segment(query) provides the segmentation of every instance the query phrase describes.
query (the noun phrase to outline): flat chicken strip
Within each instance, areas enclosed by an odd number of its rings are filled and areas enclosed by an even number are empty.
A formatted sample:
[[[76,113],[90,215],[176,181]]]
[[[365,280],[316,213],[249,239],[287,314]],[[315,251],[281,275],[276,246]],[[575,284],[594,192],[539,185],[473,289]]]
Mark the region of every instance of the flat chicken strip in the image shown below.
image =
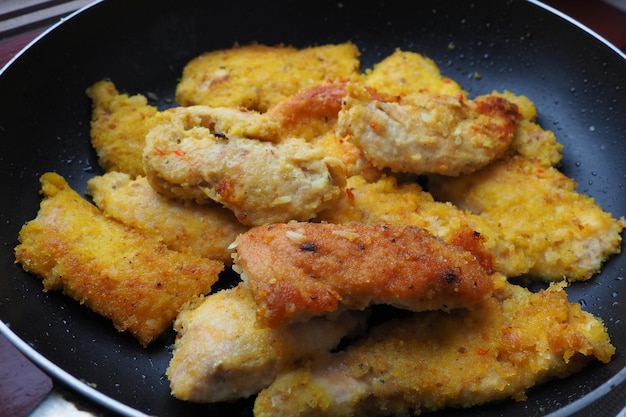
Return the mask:
[[[378,226],[355,224],[340,225],[296,222],[287,224],[274,224],[251,229],[238,238],[235,258],[236,270],[241,271],[243,280],[251,289],[259,308],[258,319],[272,328],[290,322],[305,321],[313,316],[349,309],[361,310],[372,304],[387,304],[414,311],[437,309],[448,310],[475,305],[491,295],[493,289],[492,276],[471,253],[459,247],[447,244],[418,227]]]
[[[46,173],[41,178],[43,198],[37,217],[22,227],[19,236],[20,243],[15,249],[16,259],[25,270],[43,277],[44,290],[60,290],[100,314],[110,319],[119,331],[128,330],[144,347],[154,340],[171,325],[182,305],[199,295],[208,293],[223,268],[223,263],[170,250],[154,236],[129,227],[106,217],[95,207],[70,188],[62,177],[54,173]]]
[[[347,136],[379,168],[388,168],[395,172],[418,174],[439,174],[453,176],[474,172],[504,155],[512,142],[519,115],[517,106],[500,97],[492,96],[468,100],[458,97],[426,93],[396,102],[373,99],[366,89],[354,83],[348,85],[343,107],[339,115],[339,132]]]
[[[194,106],[187,108],[176,108],[158,114],[155,119],[155,125],[147,135],[144,153],[144,164],[149,182],[157,191],[173,198],[190,199],[200,202],[215,201],[233,211],[240,222],[247,225],[256,225],[293,220],[309,220],[315,217],[319,211],[329,206],[341,193],[345,184],[345,174],[341,160],[324,155],[322,150],[313,146],[302,139],[289,138],[276,143],[235,135],[251,131],[247,125],[245,130],[221,129],[215,128],[222,118],[215,115],[215,109],[204,106]]]
[[[375,327],[366,338],[343,351],[321,358],[310,365],[282,374],[257,397],[254,408],[255,417],[306,416],[403,416],[434,411],[447,407],[464,408],[509,398],[524,400],[528,389],[552,378],[562,378],[580,370],[584,365],[595,359],[608,363],[615,351],[605,328],[599,319],[581,310],[580,304],[568,302],[566,292],[557,284],[539,293],[532,293],[524,288],[500,281],[497,297],[490,298],[473,310],[457,310],[448,314],[440,312],[419,313],[407,318],[394,320]]]
[[[233,47],[229,49],[208,52],[193,59],[184,68],[181,80],[176,89],[176,100],[181,106],[206,105],[214,107],[242,107],[263,112],[304,88],[329,80],[355,76],[359,73],[359,50],[354,44],[348,42],[340,44],[298,49],[293,47],[279,46],[275,47],[257,44]]]
[[[315,318],[305,323],[274,329],[257,326],[255,318],[256,305],[249,290],[241,284],[235,288],[220,291],[207,297],[197,307],[181,311],[175,323],[175,329],[178,333],[172,358],[167,371],[172,393],[176,398],[196,402],[214,402],[235,400],[255,394],[270,384],[278,374],[294,367],[303,360],[326,353],[335,348],[344,337],[353,336],[364,331],[367,314],[363,312],[345,312],[334,320]]]
[[[97,153],[100,165],[107,171],[115,171],[124,172],[133,177],[143,174],[142,152],[145,145],[145,137],[150,127],[150,121],[157,112],[157,108],[148,104],[146,98],[142,95],[134,95],[120,94],[113,83],[109,81],[98,81],[87,90],[87,95],[92,99],[92,116],[90,132],[91,142]]]
[[[348,177],[346,192],[332,207],[321,212],[317,218],[321,221],[343,224],[355,222],[369,224],[411,225],[426,229],[431,233],[449,243],[464,247],[480,257],[484,257],[484,251],[490,255],[490,263],[494,270],[510,277],[520,276],[528,272],[533,263],[526,256],[523,250],[517,248],[502,235],[502,231],[481,216],[459,208],[449,202],[435,201],[432,195],[424,190],[415,182],[398,182],[397,178],[392,176],[383,176],[372,183],[360,176]],[[481,240],[478,252],[472,249],[473,243],[477,239]]]
[[[456,178],[444,177],[433,177],[429,182],[430,190],[436,198],[449,201],[482,217],[496,228],[500,229],[504,238],[524,253],[531,262],[529,275],[548,280],[586,280],[599,271],[605,259],[621,250],[621,233],[626,223],[623,218],[617,219],[604,210],[590,197],[576,192],[577,183],[552,167],[546,167],[543,161],[516,156],[501,161],[471,175]]]
[[[138,177],[133,180],[126,173],[110,172],[104,175],[91,178],[88,183],[88,192],[104,214],[132,227],[140,229],[148,233],[154,233],[171,249],[194,254],[223,262],[229,266],[232,262],[231,254],[233,250],[229,247],[240,233],[245,232],[248,228],[240,223],[230,211],[216,204],[206,204],[200,205],[190,201],[171,199],[156,192],[150,185],[145,177]]]

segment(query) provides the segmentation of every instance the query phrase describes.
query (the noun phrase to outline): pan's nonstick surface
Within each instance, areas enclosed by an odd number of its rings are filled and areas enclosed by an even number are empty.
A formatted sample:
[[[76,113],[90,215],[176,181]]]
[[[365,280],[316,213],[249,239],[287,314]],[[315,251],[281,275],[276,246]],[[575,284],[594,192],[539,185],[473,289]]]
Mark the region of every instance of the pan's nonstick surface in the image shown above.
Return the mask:
[[[327,0],[232,1],[106,0],[83,11],[47,33],[0,74],[0,176],[2,183],[0,275],[0,318],[24,343],[26,352],[71,385],[91,384],[86,393],[100,401],[126,405],[141,412],[162,416],[225,415],[249,415],[251,400],[229,405],[192,405],[171,399],[165,374],[174,338],[173,331],[145,350],[130,335],[117,333],[109,322],[57,292],[42,293],[41,281],[25,273],[14,262],[13,251],[20,226],[35,216],[40,201],[38,176],[47,171],[58,171],[76,190],[84,191],[87,178],[100,173],[89,139],[90,103],[84,89],[104,77],[113,80],[120,91],[148,95],[162,108],[171,106],[176,83],[186,62],[204,51],[252,42],[304,46],[351,41],[361,49],[364,68],[370,66],[398,48],[420,52],[435,60],[443,73],[457,80],[473,95],[506,89],[529,96],[538,106],[540,124],[553,131],[565,146],[562,170],[579,182],[579,190],[593,196],[603,207],[617,216],[626,216],[624,189],[626,178],[626,60],[619,53],[573,23],[535,3],[521,0],[460,2],[452,0],[395,1]],[[511,402],[434,415],[513,416],[540,416],[556,411],[565,415],[609,391],[608,405],[587,407],[581,415],[610,415],[623,399],[612,388],[621,382],[626,364],[626,332],[622,331],[626,313],[625,257],[615,257],[608,262],[600,275],[589,281],[570,286],[569,297],[605,321],[618,351],[610,365],[593,364],[576,376],[547,384],[531,392],[526,403]]]

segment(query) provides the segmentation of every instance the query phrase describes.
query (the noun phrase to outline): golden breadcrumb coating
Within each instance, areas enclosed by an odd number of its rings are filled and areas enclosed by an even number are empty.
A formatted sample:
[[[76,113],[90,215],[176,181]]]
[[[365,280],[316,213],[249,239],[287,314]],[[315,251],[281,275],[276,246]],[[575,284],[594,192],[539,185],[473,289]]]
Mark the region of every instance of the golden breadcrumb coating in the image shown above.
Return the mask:
[[[147,99],[141,95],[128,96],[127,94],[120,94],[113,83],[109,81],[98,81],[87,90],[87,95],[92,99],[92,116],[90,133],[92,144],[96,151],[99,159],[99,164],[107,171],[117,171],[124,172],[133,177],[143,174],[142,154],[145,143],[145,137],[150,127],[150,120],[157,112],[157,108],[147,104]]]
[[[603,211],[592,198],[576,191],[577,184],[555,168],[546,166],[538,160],[517,156],[501,161],[473,174],[456,178],[431,178],[430,189],[437,198],[446,200],[479,215],[500,230],[505,239],[524,252],[526,257],[533,262],[528,274],[547,280],[586,280],[599,271],[604,260],[609,256],[620,252],[621,233],[626,223],[624,219],[616,219],[610,213]]]
[[[282,374],[255,399],[254,412],[255,417],[306,416],[403,416],[438,410],[447,407],[464,408],[509,398],[525,400],[527,390],[552,378],[562,378],[580,370],[587,363],[595,359],[607,363],[615,352],[605,328],[599,319],[581,309],[580,304],[568,302],[566,293],[559,284],[536,294],[507,282],[502,277],[497,295],[473,310],[457,310],[450,313],[426,312],[384,323],[373,329],[367,337],[344,350],[319,359],[307,366]]]
[[[347,42],[341,44],[320,46],[300,49],[284,46],[270,46],[255,44],[208,52],[193,59],[184,68],[182,77],[176,89],[176,99],[179,104],[185,106],[202,104],[217,107],[242,107],[263,112],[279,102],[305,88],[323,81],[355,76],[359,74],[359,50],[354,44]]]
[[[481,250],[488,252],[493,258],[493,269],[511,278],[528,272],[532,264],[522,251],[504,239],[500,230],[482,217],[460,208],[448,202],[435,201],[432,195],[424,190],[415,182],[399,183],[395,176],[384,176],[371,183],[361,176],[354,176],[347,179],[346,193],[331,207],[320,213],[318,220],[333,223],[343,223],[358,222],[368,224],[380,224],[411,225],[423,228],[447,242],[460,245],[472,251],[471,246],[463,243],[467,236],[477,234],[481,240]]]
[[[445,95],[426,93],[414,95],[409,99],[393,102],[373,98],[366,89],[352,82],[346,87],[347,93],[343,100],[338,123],[339,132],[361,149],[369,160],[378,168],[389,168],[393,171],[416,174],[438,174],[455,176],[476,171],[504,155],[512,141],[519,116],[516,105],[496,96],[485,96],[472,100]]]
[[[158,191],[172,197],[200,201],[216,201],[234,212],[240,222],[247,225],[256,225],[293,220],[311,220],[320,211],[331,204],[342,192],[345,181],[344,167],[340,160],[324,155],[322,150],[299,138],[288,138],[276,143],[231,135],[229,130],[215,131],[215,125],[206,123],[207,117],[213,114],[214,109],[204,106],[174,108],[158,114],[154,126],[147,135],[144,156],[144,164],[149,182]]]
[[[334,130],[346,91],[347,80],[340,80],[326,82],[308,87],[278,103],[267,111],[267,115],[279,124],[282,137],[299,137],[310,140]]]
[[[339,159],[344,163],[346,176],[357,175],[362,175],[369,179],[377,179],[381,174],[380,170],[371,163],[360,149],[344,137],[336,132],[338,117],[346,91],[347,80],[342,80],[331,82],[327,82],[304,89],[268,110],[267,115],[279,124],[282,138],[301,137],[310,142],[315,146],[323,149],[324,154]]]
[[[124,225],[106,217],[95,207],[70,188],[62,177],[54,173],[46,173],[41,177],[42,191],[44,195],[38,215],[21,229],[19,236],[20,243],[15,249],[16,259],[27,271],[42,277],[45,290],[60,290],[100,314],[110,319],[119,331],[128,330],[145,347],[171,325],[182,305],[198,295],[208,293],[223,268],[223,263],[170,250],[159,240],[152,235]]]
[[[562,158],[563,145],[558,142],[553,132],[549,130],[544,129],[536,123],[537,110],[534,104],[528,97],[521,95],[517,95],[507,90],[501,92],[493,91],[491,95],[503,98],[517,105],[520,114],[522,119],[518,121],[513,141],[511,145],[512,154],[517,154],[529,158],[533,158],[538,160],[546,166],[555,166],[559,164]]]
[[[236,270],[241,272],[243,280],[251,290],[258,307],[258,319],[267,326],[276,327],[286,323],[306,321],[311,317],[348,309],[362,310],[373,304],[388,304],[413,311],[440,309],[448,310],[474,306],[492,294],[493,284],[491,275],[474,255],[460,247],[447,244],[424,230],[413,226],[368,225],[356,223],[342,225],[323,223],[302,223],[292,222],[288,224],[275,224],[253,228],[238,238],[235,258]]]
[[[377,90],[393,96],[409,97],[427,91],[431,93],[448,95],[458,97],[467,95],[458,83],[450,78],[442,75],[436,63],[426,56],[414,52],[397,49],[393,53],[374,65],[373,69],[368,69],[365,74],[365,84]]]
[[[255,394],[270,384],[277,375],[296,366],[305,359],[326,353],[335,348],[344,337],[353,336],[364,331],[368,314],[364,312],[345,312],[333,320],[315,318],[305,323],[275,329],[259,326],[255,322],[256,305],[248,288],[241,284],[232,289],[223,290],[208,296],[198,305],[181,311],[175,323],[175,329],[178,333],[172,358],[167,371],[172,393],[178,399],[199,402],[231,401]]]
[[[132,227],[137,228],[149,233],[155,233],[171,249],[194,254],[223,262],[229,266],[232,262],[231,255],[233,251],[229,246],[233,243],[238,235],[249,229],[238,221],[232,212],[216,204],[206,204],[200,205],[193,202],[172,199],[158,193],[150,186],[145,177],[138,177],[133,180],[126,173],[110,172],[102,176],[94,177],[88,181],[88,192],[96,204],[106,215]]]

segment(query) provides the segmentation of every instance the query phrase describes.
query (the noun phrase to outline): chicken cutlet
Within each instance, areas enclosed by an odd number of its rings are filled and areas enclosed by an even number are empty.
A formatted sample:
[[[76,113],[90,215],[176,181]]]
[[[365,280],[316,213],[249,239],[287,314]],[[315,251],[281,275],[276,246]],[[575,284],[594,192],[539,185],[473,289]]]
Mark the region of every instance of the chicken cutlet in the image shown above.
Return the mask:
[[[532,262],[528,274],[546,280],[586,280],[599,271],[607,257],[620,252],[622,239],[620,234],[626,224],[624,218],[617,219],[604,210],[590,197],[576,192],[577,184],[554,167],[547,167],[539,160],[518,156],[514,156],[491,165],[473,174],[456,178],[433,177],[429,183],[429,189],[437,199],[449,201],[482,217],[494,227],[500,230],[505,239],[523,252]]]
[[[232,48],[204,53],[190,61],[185,67],[180,81],[176,89],[176,100],[182,107],[201,104],[216,107],[242,107],[263,112],[302,89],[324,81],[356,76],[360,73],[359,50],[354,44],[347,42],[342,44],[326,45],[301,49],[285,46],[269,46],[257,44],[238,46]]]
[[[60,290],[99,314],[110,319],[119,331],[127,330],[144,346],[149,344],[171,325],[181,306],[193,298],[209,292],[223,268],[223,263],[170,250],[158,239],[151,235],[124,225],[106,217],[95,207],[73,190],[61,176],[55,173],[46,173],[41,178],[43,198],[37,217],[23,226],[19,234],[20,243],[15,249],[16,259],[25,270],[42,277],[44,290]]]
[[[388,168],[395,172],[418,174],[439,174],[453,176],[474,172],[504,155],[512,142],[519,115],[516,105],[498,96],[483,97],[472,100],[445,95],[424,93],[396,102],[373,99],[366,89],[352,82],[346,88],[347,92],[339,115],[338,130],[363,151],[367,158],[378,168]]]
[[[374,65],[372,69],[366,70],[364,84],[392,96],[407,97],[427,91],[436,94],[441,94],[458,97],[468,95],[457,82],[441,74],[439,67],[433,60],[421,54],[415,52],[396,49],[393,53]]]
[[[172,393],[176,398],[196,402],[207,402],[230,401],[255,394],[270,384],[278,374],[294,367],[306,360],[334,349],[343,338],[355,336],[364,332],[368,314],[364,312],[344,312],[333,320],[319,317],[300,324],[273,329],[256,325],[256,305],[248,288],[240,284],[235,288],[223,290],[208,296],[197,306],[181,311],[174,325],[178,333],[172,358],[167,371]]]
[[[346,176],[361,175],[372,180],[379,178],[381,173],[365,156],[361,150],[342,136],[336,133],[336,129],[338,117],[346,91],[347,80],[331,81],[309,87],[290,97],[268,110],[267,116],[278,123],[282,137],[300,137],[310,142],[316,147],[322,148],[325,155],[331,156],[342,161],[345,168]]]
[[[240,222],[246,225],[256,225],[293,220],[311,220],[320,211],[331,204],[343,191],[345,176],[343,165],[339,159],[325,156],[322,150],[299,138],[287,138],[277,143],[232,135],[230,129],[217,131],[215,125],[206,123],[207,115],[212,115],[215,109],[204,106],[182,107],[159,113],[155,118],[155,124],[146,137],[146,145],[143,157],[148,180],[155,190],[173,198],[190,199],[200,202],[214,201],[233,211]]]
[[[523,251],[504,239],[500,230],[482,217],[462,209],[448,202],[435,201],[432,195],[424,190],[415,182],[399,182],[396,177],[384,175],[372,183],[362,176],[352,176],[347,179],[346,192],[329,208],[319,213],[318,220],[340,224],[355,222],[367,224],[377,224],[410,225],[423,228],[447,242],[465,247],[481,258],[481,253],[486,251],[490,254],[493,269],[509,277],[519,276],[528,272],[532,263],[525,255]],[[471,242],[464,242],[469,235],[472,240],[480,237],[480,253],[472,250]]]
[[[314,316],[327,314],[347,309],[362,310],[373,304],[389,304],[399,308],[417,311],[436,309],[448,310],[476,305],[492,294],[493,286],[491,274],[472,253],[460,247],[447,244],[423,229],[410,226],[367,225],[356,223],[341,225],[322,223],[306,223],[290,222],[253,228],[240,236],[236,241],[235,268],[251,291],[258,306],[258,319],[267,326],[276,327],[282,324],[305,321]]]
[[[191,201],[187,201],[172,199],[158,193],[152,188],[145,177],[140,176],[134,179],[125,173],[111,172],[94,177],[88,181],[87,193],[91,195],[95,203],[106,215],[134,228],[138,228],[148,233],[154,233],[171,249],[194,254],[223,262],[229,266],[232,262],[231,254],[233,250],[229,247],[239,234],[249,229],[237,220],[233,213],[217,204],[197,204]]]
[[[501,97],[517,105],[521,118],[518,122],[511,147],[511,155],[520,155],[529,158],[536,159],[546,166],[556,166],[560,163],[562,156],[563,145],[557,141],[555,134],[551,131],[543,128],[536,123],[537,110],[534,104],[528,97],[521,95],[517,95],[510,91],[506,90],[502,92],[493,91],[490,95]]]
[[[90,131],[91,141],[97,153],[100,166],[107,171],[115,171],[124,172],[133,177],[143,174],[142,152],[145,145],[145,137],[150,127],[150,120],[157,112],[157,108],[148,104],[145,96],[139,94],[131,96],[119,93],[113,83],[109,81],[99,81],[87,89],[87,95],[92,99],[92,115]]]
[[[457,310],[450,313],[426,312],[384,323],[371,330],[368,336],[340,352],[330,354],[302,367],[282,374],[255,398],[254,413],[256,417],[273,416],[403,416],[438,410],[447,407],[464,408],[505,399],[525,400],[528,389],[554,378],[562,378],[578,371],[592,360],[608,363],[615,351],[602,321],[581,309],[580,304],[568,302],[566,293],[558,283],[538,293],[510,284],[502,276],[495,295],[473,310]]]

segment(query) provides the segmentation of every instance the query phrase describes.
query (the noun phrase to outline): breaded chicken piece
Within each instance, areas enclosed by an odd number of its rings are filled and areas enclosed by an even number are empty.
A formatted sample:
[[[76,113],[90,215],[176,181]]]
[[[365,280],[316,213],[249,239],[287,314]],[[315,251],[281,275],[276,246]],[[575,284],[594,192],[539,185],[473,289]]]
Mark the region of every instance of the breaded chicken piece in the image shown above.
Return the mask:
[[[156,192],[147,181],[145,177],[138,177],[133,180],[126,174],[117,172],[110,172],[104,175],[91,178],[88,183],[88,192],[104,214],[129,226],[140,229],[148,233],[155,233],[171,249],[194,254],[223,262],[229,266],[232,262],[231,254],[233,250],[229,247],[240,233],[245,232],[248,228],[240,223],[230,211],[216,204],[206,204],[200,205],[193,202],[171,199]]]
[[[178,333],[172,358],[167,371],[172,393],[176,398],[196,402],[207,402],[230,401],[255,394],[270,384],[278,374],[294,367],[296,363],[327,352],[335,348],[344,337],[353,336],[364,331],[367,312],[345,312],[334,320],[316,318],[301,324],[275,329],[257,326],[255,318],[256,305],[249,290],[241,284],[235,288],[220,291],[207,297],[196,307],[181,311],[175,323],[175,329]]]
[[[242,107],[263,112],[302,89],[324,81],[355,76],[359,74],[359,50],[354,44],[347,42],[342,44],[328,45],[299,49],[293,47],[279,46],[275,47],[257,44],[233,47],[229,49],[208,52],[193,59],[185,67],[176,91],[176,99],[179,104],[185,106],[202,104],[217,107]]]
[[[92,114],[90,134],[92,144],[96,151],[99,159],[99,164],[107,171],[115,171],[124,172],[133,177],[143,174],[142,152],[145,145],[145,137],[150,127],[150,120],[157,112],[157,108],[147,104],[147,99],[141,95],[128,96],[127,94],[120,94],[113,83],[109,81],[98,81],[87,90],[87,95],[92,99]]]
[[[417,183],[411,182],[399,183],[394,176],[383,176],[372,183],[360,176],[354,176],[347,179],[346,193],[331,207],[320,213],[318,220],[333,223],[346,223],[357,222],[371,224],[413,225],[427,230],[447,242],[461,246],[473,252],[476,256],[481,257],[484,250],[490,254],[493,269],[509,277],[519,276],[528,272],[532,264],[522,251],[504,239],[500,230],[482,217],[457,207],[447,202],[435,201],[432,195],[421,188]],[[476,238],[480,240],[480,252],[473,250],[472,245]]]
[[[521,95],[517,95],[507,90],[500,92],[494,91],[490,95],[501,97],[517,105],[521,118],[518,122],[511,147],[512,153],[526,157],[536,159],[546,166],[556,166],[560,163],[562,156],[563,145],[557,141],[555,135],[552,131],[544,129],[536,123],[537,110],[534,104],[528,97]]]
[[[379,178],[381,173],[365,156],[361,150],[352,143],[336,133],[338,116],[346,90],[347,80],[322,83],[302,90],[271,108],[266,114],[279,124],[282,138],[294,137],[301,137],[312,143],[316,147],[322,148],[325,155],[335,157],[343,162],[347,176],[360,175],[373,180]]]
[[[411,96],[410,100],[395,102],[373,99],[366,89],[353,83],[346,87],[347,92],[339,117],[338,128],[340,133],[345,135],[363,151],[368,159],[378,168],[388,168],[395,172],[418,174],[438,174],[454,176],[474,172],[504,155],[512,141],[519,116],[517,106],[499,97],[492,96],[468,100],[450,96],[425,93]]]
[[[565,291],[558,284],[536,294],[508,283],[502,278],[500,293],[472,310],[458,310],[451,313],[427,312],[385,323],[372,330],[368,337],[342,351],[319,359],[311,364],[282,374],[255,399],[254,412],[255,417],[306,416],[404,416],[434,411],[447,407],[464,408],[510,398],[523,401],[529,388],[553,378],[562,378],[578,371],[586,364],[596,359],[607,364],[615,352],[605,328],[599,319],[581,310],[580,304],[568,302]]]
[[[308,87],[278,103],[267,111],[267,116],[279,123],[282,137],[299,137],[309,140],[325,134],[335,128],[343,99],[346,94],[346,88],[347,80],[336,80],[313,85]]]
[[[415,94],[420,94],[425,91],[436,94],[443,94],[458,97],[467,95],[458,83],[450,78],[443,76],[435,62],[426,56],[414,52],[397,49],[393,53],[374,65],[372,69],[366,71],[365,84],[377,90],[393,96],[409,97]]]
[[[335,200],[343,190],[345,175],[341,161],[323,154],[322,150],[301,139],[289,138],[276,143],[232,135],[230,129],[216,131],[214,125],[205,122],[207,115],[212,115],[215,109],[204,106],[193,106],[185,108],[178,108],[159,113],[155,118],[155,125],[148,133],[143,157],[148,180],[153,188],[170,197],[195,200],[199,202],[216,201],[234,212],[240,222],[247,225],[255,225],[293,220],[309,220]]]
[[[149,344],[171,325],[181,306],[198,295],[208,293],[224,266],[221,262],[172,251],[152,235],[124,225],[106,217],[95,207],[70,188],[62,177],[54,173],[46,173],[41,178],[43,198],[37,217],[22,227],[19,236],[20,243],[15,249],[16,259],[26,271],[39,275],[43,280],[44,290],[60,290],[99,314],[109,318],[120,332],[127,330],[145,346]]]
[[[438,309],[448,310],[473,306],[491,295],[493,290],[492,276],[473,254],[457,246],[449,245],[422,229],[410,226],[367,225],[356,223],[341,225],[322,223],[275,224],[254,228],[238,237],[234,257],[236,268],[251,291],[258,306],[258,319],[267,326],[274,327],[287,323],[302,322],[312,317],[349,309],[362,310],[373,304],[389,304],[399,308],[415,311]]]
[[[626,224],[625,219],[615,219],[610,213],[606,212],[590,197],[576,192],[577,183],[552,167],[546,167],[542,161],[516,156],[493,164],[479,172],[458,178],[442,177],[431,178],[429,184],[430,190],[436,198],[445,200],[479,215],[500,231],[506,240],[522,251],[533,262],[528,274],[547,280],[586,280],[599,271],[604,260],[609,256],[620,252],[621,238],[620,234]]]

